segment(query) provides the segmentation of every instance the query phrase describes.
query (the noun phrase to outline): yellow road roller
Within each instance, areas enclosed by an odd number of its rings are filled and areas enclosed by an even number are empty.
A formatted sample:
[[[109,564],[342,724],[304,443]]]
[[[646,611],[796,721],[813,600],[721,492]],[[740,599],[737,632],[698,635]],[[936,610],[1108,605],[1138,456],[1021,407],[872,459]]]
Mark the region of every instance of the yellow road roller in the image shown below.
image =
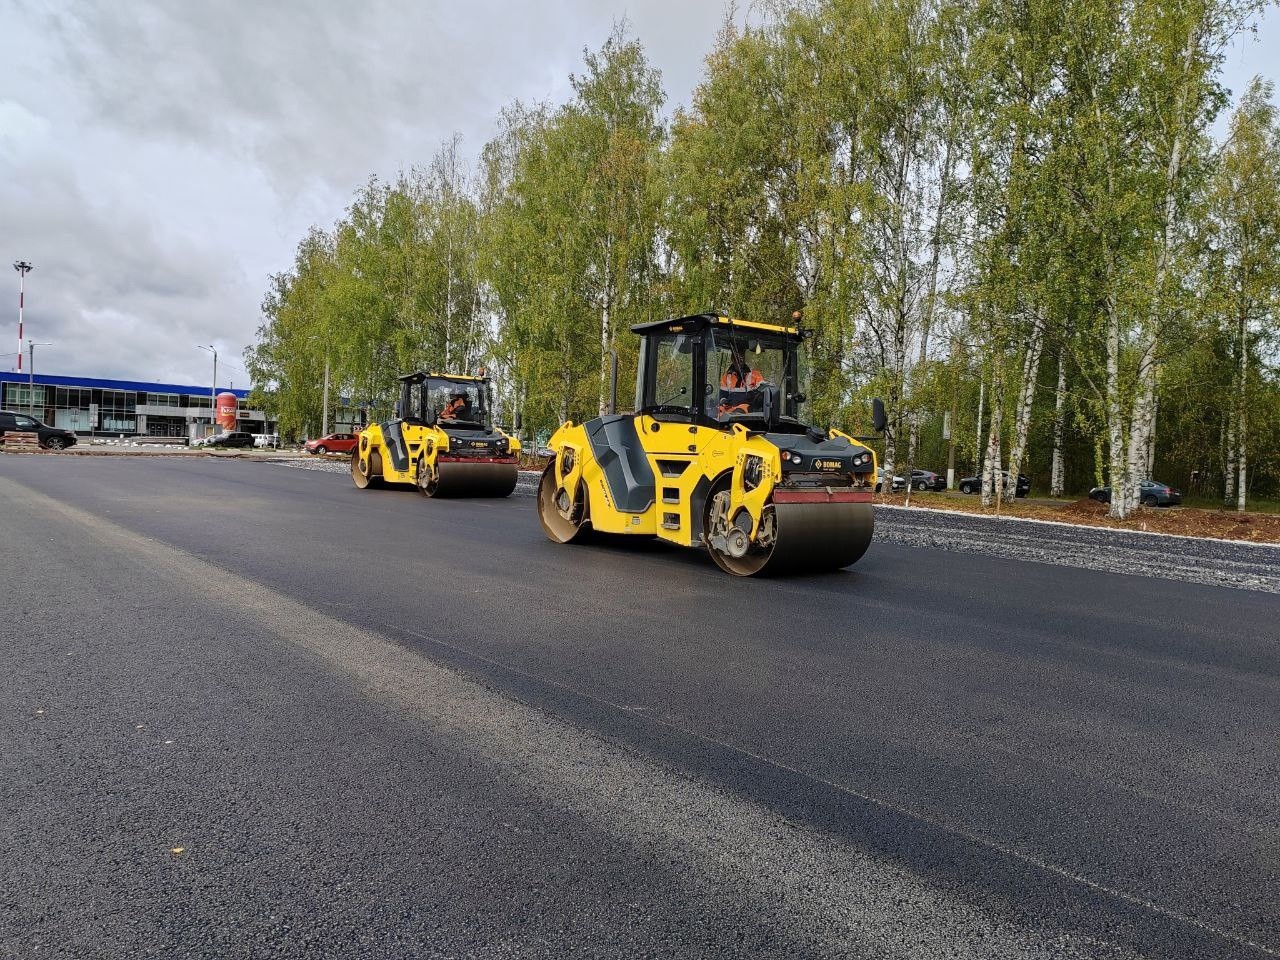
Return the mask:
[[[419,371],[399,377],[400,395],[393,420],[370,425],[361,432],[351,458],[351,477],[359,489],[386,484],[413,485],[426,496],[506,497],[517,484],[519,441],[492,424],[492,385],[486,376],[444,375]]]
[[[737,320],[711,313],[636,325],[630,329],[641,337],[635,414],[606,415],[581,424],[566,421],[549,440],[555,457],[542,474],[537,501],[542,527],[552,541],[569,544],[590,529],[606,533],[653,536],[686,546],[704,546],[723,571],[741,576],[838,569],[862,557],[872,539],[876,453],[857,439],[838,430],[813,427],[808,421],[806,334],[800,327]],[[884,430],[884,407],[877,399],[872,406],[876,430]]]

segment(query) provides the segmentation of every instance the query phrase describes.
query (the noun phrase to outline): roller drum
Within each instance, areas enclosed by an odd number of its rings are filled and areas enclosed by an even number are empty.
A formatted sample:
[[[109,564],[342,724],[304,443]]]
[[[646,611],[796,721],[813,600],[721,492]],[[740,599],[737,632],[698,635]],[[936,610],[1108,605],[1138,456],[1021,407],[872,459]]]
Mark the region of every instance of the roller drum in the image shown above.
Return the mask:
[[[437,478],[429,494],[434,497],[507,497],[515,490],[518,478],[518,469],[516,463],[469,463],[462,461],[445,461],[437,464]]]
[[[742,557],[736,558],[710,547],[713,558],[722,569],[739,576],[767,576],[835,570],[849,566],[861,558],[871,542],[874,523],[873,505],[869,503],[784,503],[771,505],[776,517],[776,535],[772,548],[764,549],[754,546]]]

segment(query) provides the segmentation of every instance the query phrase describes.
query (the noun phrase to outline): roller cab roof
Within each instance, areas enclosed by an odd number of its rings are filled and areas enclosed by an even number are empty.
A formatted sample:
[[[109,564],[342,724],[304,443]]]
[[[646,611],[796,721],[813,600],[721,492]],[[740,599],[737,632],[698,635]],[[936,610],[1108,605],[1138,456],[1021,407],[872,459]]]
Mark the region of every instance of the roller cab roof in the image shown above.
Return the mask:
[[[667,331],[678,332],[691,332],[712,327],[759,331],[795,336],[803,336],[799,327],[735,319],[712,313],[706,313],[634,325],[630,328],[633,333],[642,334]]]
[[[415,372],[399,376],[398,381],[414,384],[421,383],[428,379],[440,379],[448,381],[464,383],[476,383],[488,380],[488,376],[474,376],[455,374],[445,374],[421,371]]]

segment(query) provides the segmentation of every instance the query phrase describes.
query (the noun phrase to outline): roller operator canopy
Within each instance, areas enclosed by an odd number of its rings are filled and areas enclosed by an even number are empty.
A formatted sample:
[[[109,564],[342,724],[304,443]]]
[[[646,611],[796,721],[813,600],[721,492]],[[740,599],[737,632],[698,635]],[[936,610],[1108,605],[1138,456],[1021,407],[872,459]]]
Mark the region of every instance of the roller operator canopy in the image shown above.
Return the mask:
[[[775,333],[802,337],[805,333],[795,325],[785,325],[735,319],[715,313],[705,313],[638,324],[630,328],[633,333],[642,335],[663,332],[693,332],[711,327],[719,327]]]

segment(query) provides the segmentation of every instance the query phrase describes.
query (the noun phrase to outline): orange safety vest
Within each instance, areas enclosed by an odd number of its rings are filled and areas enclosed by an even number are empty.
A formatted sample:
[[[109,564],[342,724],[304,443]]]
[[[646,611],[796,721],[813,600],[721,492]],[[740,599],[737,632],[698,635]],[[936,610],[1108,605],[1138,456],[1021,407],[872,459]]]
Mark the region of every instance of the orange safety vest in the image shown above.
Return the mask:
[[[725,389],[752,389],[764,382],[764,377],[756,370],[750,369],[745,377],[740,378],[735,370],[730,369],[722,376],[721,387]]]
[[[721,385],[722,389],[739,390],[752,389],[764,382],[764,377],[756,370],[750,369],[745,377],[740,377],[733,368],[724,373],[721,379]],[[749,406],[746,402],[731,405],[722,401],[718,408],[718,415],[734,412],[749,412]]]
[[[441,415],[441,419],[455,419],[457,413],[466,406],[466,401],[462,399],[455,399],[448,404]]]

